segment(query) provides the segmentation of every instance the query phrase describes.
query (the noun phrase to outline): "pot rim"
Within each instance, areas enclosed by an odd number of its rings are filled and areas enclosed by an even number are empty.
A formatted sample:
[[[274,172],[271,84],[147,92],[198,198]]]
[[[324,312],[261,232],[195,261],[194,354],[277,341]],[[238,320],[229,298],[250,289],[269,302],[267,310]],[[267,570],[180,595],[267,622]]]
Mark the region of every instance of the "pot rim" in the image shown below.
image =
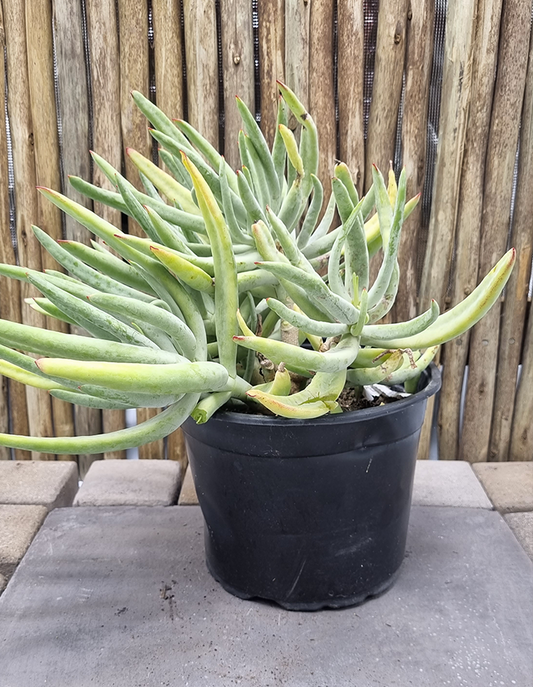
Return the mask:
[[[386,416],[401,412],[410,406],[426,400],[439,391],[441,384],[441,373],[436,364],[432,362],[421,374],[428,380],[423,389],[409,396],[385,405],[352,411],[341,414],[329,414],[313,419],[298,419],[242,413],[235,411],[218,411],[207,423],[222,422],[243,425],[270,426],[284,427],[288,426],[315,425],[333,425],[363,422],[378,417]]]

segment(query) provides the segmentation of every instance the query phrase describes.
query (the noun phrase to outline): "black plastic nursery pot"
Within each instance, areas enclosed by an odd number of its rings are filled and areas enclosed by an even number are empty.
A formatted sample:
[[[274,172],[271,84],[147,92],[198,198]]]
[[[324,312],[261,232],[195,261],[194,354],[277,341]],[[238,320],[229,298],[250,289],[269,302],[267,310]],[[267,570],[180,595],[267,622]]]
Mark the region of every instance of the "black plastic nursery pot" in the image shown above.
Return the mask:
[[[440,372],[433,364],[422,377],[415,395],[382,406],[305,421],[230,412],[219,413],[202,426],[189,419],[183,427],[192,471],[205,523],[206,564],[213,577],[229,592],[243,599],[258,598],[271,600],[290,610],[314,610],[354,605],[387,589],[393,583],[404,557],[418,444],[428,398],[440,389]]]

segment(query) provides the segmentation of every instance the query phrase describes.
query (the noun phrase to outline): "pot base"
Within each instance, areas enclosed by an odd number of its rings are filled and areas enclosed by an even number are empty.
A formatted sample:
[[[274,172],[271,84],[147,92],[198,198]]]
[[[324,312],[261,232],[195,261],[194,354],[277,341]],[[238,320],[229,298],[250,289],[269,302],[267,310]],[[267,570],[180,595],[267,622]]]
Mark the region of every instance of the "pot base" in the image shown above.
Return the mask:
[[[251,595],[244,593],[228,584],[225,580],[214,572],[208,560],[206,558],[206,566],[213,579],[227,592],[240,599],[248,601],[255,600],[259,602],[264,602],[274,604],[281,607],[286,610],[291,611],[310,612],[322,610],[338,610],[359,605],[368,600],[376,598],[382,595],[386,592],[393,586],[400,574],[400,569],[393,573],[390,578],[370,592],[368,590],[364,593],[341,599],[309,602],[305,603],[301,602],[292,603],[273,598],[265,598],[255,595]]]

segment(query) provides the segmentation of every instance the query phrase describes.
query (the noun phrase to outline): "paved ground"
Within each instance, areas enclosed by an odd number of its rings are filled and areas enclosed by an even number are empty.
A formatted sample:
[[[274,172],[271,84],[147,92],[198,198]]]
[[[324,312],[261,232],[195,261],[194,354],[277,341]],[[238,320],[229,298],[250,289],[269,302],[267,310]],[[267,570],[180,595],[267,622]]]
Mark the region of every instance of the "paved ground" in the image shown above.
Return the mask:
[[[90,687],[206,686],[287,687],[433,687],[447,685],[467,687],[530,687],[533,683],[533,566],[500,515],[485,508],[413,507],[407,557],[395,586],[380,597],[355,608],[317,613],[291,613],[269,604],[239,600],[225,593],[209,576],[203,562],[202,521],[198,507],[73,508],[57,510],[50,514],[0,601],[0,687]]]

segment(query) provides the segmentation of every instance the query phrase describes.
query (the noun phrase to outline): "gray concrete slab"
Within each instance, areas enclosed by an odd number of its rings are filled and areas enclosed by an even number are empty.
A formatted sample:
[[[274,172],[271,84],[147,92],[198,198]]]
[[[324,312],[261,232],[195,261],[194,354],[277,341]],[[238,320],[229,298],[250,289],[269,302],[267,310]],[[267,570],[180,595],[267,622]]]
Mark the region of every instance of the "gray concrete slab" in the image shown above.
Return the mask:
[[[176,505],[180,483],[180,464],[174,461],[162,460],[105,460],[93,462],[74,500],[74,506],[167,506]]]
[[[492,505],[484,490],[475,475],[470,464],[464,461],[445,461],[419,460],[416,467],[413,494],[413,505],[430,506],[451,506],[485,508],[492,509]]]
[[[502,513],[533,511],[533,462],[517,462],[487,463],[477,463],[473,465],[474,471],[487,493],[495,508]]]
[[[49,510],[59,507],[71,506],[78,489],[78,471],[76,463],[71,461],[0,461],[0,504],[43,505]]]
[[[524,513],[512,513],[505,515],[505,520],[533,562],[533,512],[526,512]]]
[[[52,512],[0,600],[0,687],[94,687],[170,687],[279,687],[457,687],[529,687],[533,682],[533,565],[496,511],[472,508],[413,507],[406,560],[396,584],[382,596],[355,608],[315,613],[288,612],[270,604],[238,600],[221,589],[207,573],[204,563],[201,513],[197,507],[177,508],[77,508]]]
[[[190,465],[187,468],[179,496],[178,505],[198,505],[198,499]]]
[[[10,577],[26,552],[31,542],[39,529],[47,514],[47,509],[43,506],[21,505],[0,505],[0,574],[8,578]]]

